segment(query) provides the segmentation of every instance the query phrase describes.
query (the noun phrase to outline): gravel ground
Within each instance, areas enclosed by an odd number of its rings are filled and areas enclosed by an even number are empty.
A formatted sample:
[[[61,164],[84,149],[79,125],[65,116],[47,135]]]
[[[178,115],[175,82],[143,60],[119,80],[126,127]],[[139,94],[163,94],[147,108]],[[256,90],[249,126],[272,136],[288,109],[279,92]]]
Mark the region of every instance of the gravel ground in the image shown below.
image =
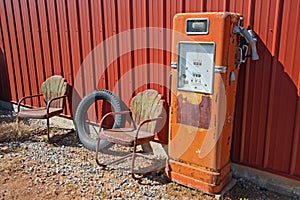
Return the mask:
[[[0,136],[0,199],[187,199],[215,199],[219,198],[224,199],[289,199],[289,198],[269,191],[243,179],[238,179],[236,184],[233,189],[227,192],[221,197],[204,194],[202,192],[179,185],[166,178],[162,172],[158,172],[147,177],[141,184],[131,178],[128,170],[129,162],[121,164],[114,165],[110,168],[103,170],[95,163],[94,153],[88,150],[79,142],[75,133],[69,134],[58,142],[50,145],[45,140],[44,124],[36,121],[27,121],[21,128],[32,133],[23,137],[18,134],[11,139],[6,138],[1,140],[1,133]],[[0,111],[0,127],[11,126],[10,134],[14,135],[15,128],[14,113]],[[67,133],[56,128],[51,130],[56,132],[61,135],[65,135]],[[118,146],[114,146],[112,150],[121,151],[125,151]],[[159,164],[164,163],[163,158],[157,158]],[[102,156],[101,159],[106,160],[112,156]],[[149,160],[141,160],[143,164],[147,164]]]

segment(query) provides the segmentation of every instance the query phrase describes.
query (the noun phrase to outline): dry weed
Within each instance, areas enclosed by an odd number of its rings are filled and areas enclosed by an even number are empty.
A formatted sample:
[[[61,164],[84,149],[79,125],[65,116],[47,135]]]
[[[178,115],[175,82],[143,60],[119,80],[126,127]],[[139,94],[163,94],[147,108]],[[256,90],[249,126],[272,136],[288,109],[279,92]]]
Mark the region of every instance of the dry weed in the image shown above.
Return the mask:
[[[18,140],[22,140],[30,137],[32,134],[36,129],[36,127],[33,127],[22,122],[19,123],[19,127],[17,122],[12,122],[8,123],[4,122],[0,124],[0,142],[8,142]]]

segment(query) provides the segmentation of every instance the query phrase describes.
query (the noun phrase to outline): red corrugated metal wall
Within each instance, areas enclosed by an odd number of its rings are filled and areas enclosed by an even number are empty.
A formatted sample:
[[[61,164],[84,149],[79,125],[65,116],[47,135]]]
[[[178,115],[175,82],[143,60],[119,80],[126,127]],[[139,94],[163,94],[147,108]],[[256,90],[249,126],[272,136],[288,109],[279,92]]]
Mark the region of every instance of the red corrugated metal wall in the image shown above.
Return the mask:
[[[72,97],[81,97],[96,88],[106,88],[115,91],[121,98],[146,88],[153,88],[161,92],[169,103],[168,87],[169,77],[168,71],[170,63],[171,33],[160,28],[171,29],[173,15],[181,12],[226,11],[242,13],[245,17],[245,25],[250,25],[259,36],[258,49],[260,60],[256,62],[249,62],[241,67],[238,88],[236,116],[233,141],[232,156],[233,161],[250,166],[299,179],[300,174],[300,143],[300,102],[299,97],[300,89],[300,54],[296,47],[300,42],[297,36],[300,30],[300,3],[296,0],[202,0],[89,0],[85,1],[77,0],[0,0],[0,16],[1,20],[0,41],[0,99],[10,101],[16,101],[22,96],[39,92],[39,87],[46,78],[54,74],[61,74],[66,77],[71,86],[77,85]],[[126,75],[127,84],[119,84],[120,79]],[[71,102],[67,106],[66,114],[71,115]],[[39,99],[27,104],[40,105]],[[146,27],[158,27],[159,29],[147,31]],[[132,28],[140,31],[131,32]],[[120,37],[115,36],[122,33]],[[98,50],[91,52],[94,48]]]
[[[299,179],[299,171],[300,163],[298,162],[300,153],[299,144],[299,137],[300,133],[299,124],[300,110],[299,86],[300,68],[297,62],[296,58],[300,56],[299,52],[292,46],[298,43],[296,35],[299,30],[299,5],[298,1],[266,0],[258,0],[250,2],[251,12],[251,17],[249,21],[255,31],[259,35],[258,51],[261,59],[257,62],[249,63],[241,69],[241,74],[238,87],[238,92],[232,158],[235,161],[261,169],[285,175]],[[286,50],[290,50],[289,54]]]

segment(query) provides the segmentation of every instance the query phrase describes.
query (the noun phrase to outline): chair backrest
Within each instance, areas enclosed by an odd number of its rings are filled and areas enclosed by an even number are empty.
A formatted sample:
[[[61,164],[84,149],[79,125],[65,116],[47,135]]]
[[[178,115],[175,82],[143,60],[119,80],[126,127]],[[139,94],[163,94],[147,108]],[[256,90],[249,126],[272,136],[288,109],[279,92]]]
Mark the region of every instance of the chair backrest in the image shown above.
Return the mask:
[[[53,98],[65,95],[67,91],[67,84],[68,86],[66,79],[59,75],[55,75],[50,77],[42,84],[41,89],[44,99],[46,105],[48,101]],[[51,103],[51,107],[60,108],[62,108],[64,104],[64,99],[58,99],[60,100],[56,100]]]
[[[130,103],[130,109],[132,113],[132,118],[133,120],[136,124],[137,125],[144,120],[154,118],[156,118],[162,116],[164,100],[163,102],[162,97],[156,90],[152,90],[150,89],[139,93],[134,97],[132,99]],[[143,125],[142,130],[153,133],[156,131],[158,121],[154,121]]]

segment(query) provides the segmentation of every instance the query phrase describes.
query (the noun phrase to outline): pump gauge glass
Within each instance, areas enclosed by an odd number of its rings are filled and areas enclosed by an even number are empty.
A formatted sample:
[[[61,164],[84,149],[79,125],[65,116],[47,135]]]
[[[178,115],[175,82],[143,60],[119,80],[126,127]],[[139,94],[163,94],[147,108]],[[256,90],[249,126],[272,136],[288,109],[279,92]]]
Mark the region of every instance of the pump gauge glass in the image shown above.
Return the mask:
[[[178,62],[177,89],[182,90],[202,93],[209,94],[213,94],[214,69],[215,47],[215,42],[178,42],[178,52],[179,50],[178,57],[179,55]]]

